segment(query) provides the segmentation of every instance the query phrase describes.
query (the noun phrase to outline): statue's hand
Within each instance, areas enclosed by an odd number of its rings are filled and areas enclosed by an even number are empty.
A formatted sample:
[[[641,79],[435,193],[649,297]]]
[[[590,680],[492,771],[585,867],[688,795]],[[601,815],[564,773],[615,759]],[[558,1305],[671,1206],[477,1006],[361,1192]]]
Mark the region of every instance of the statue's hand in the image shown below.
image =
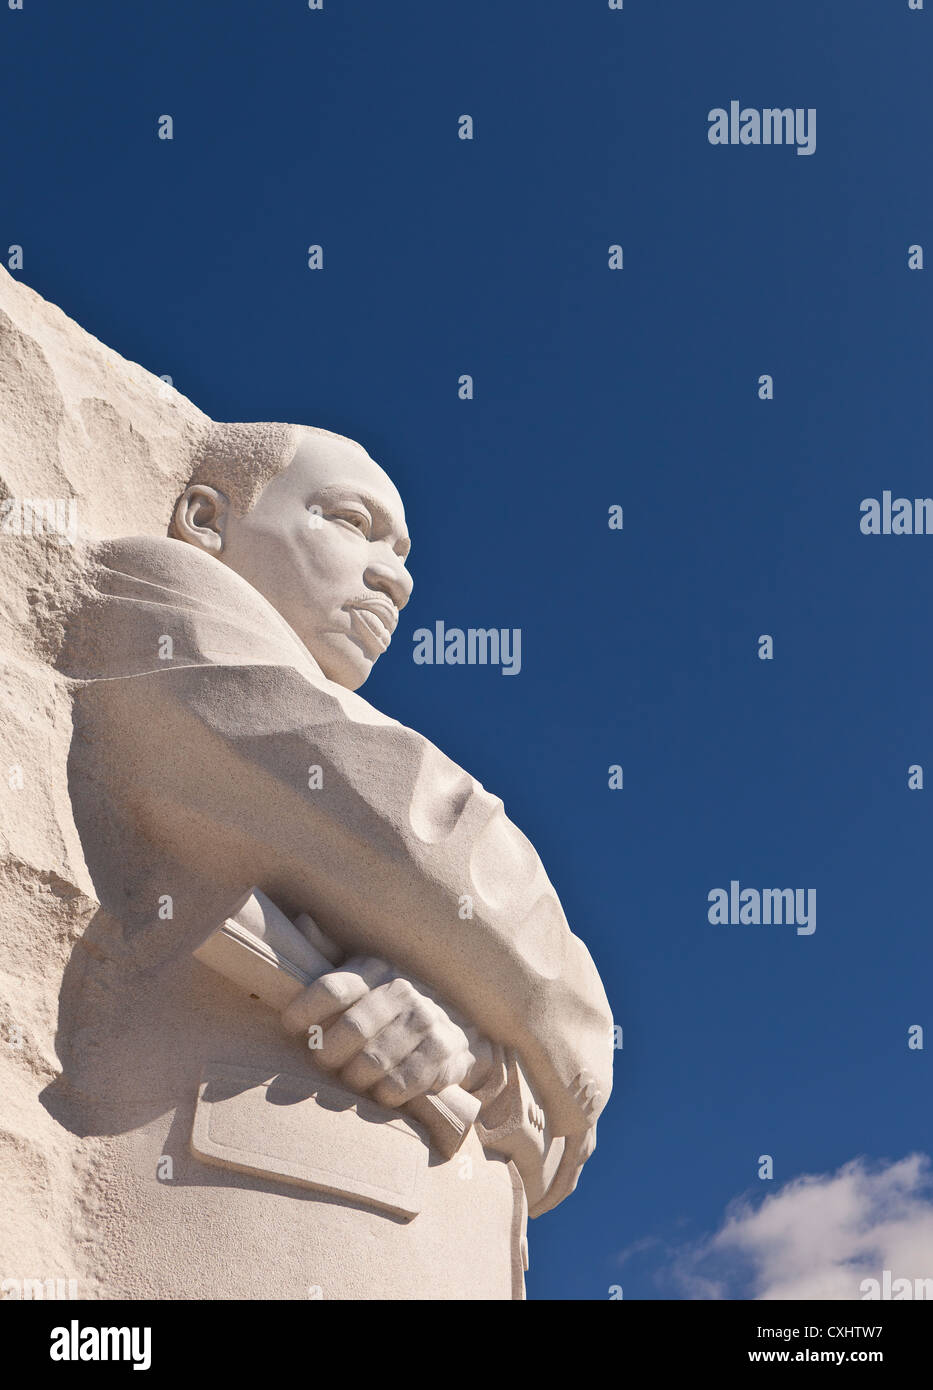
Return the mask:
[[[554,1208],[575,1190],[584,1165],[595,1149],[596,1141],[596,1126],[594,1125],[581,1135],[568,1137],[560,1163],[551,1184],[541,1200],[529,1213],[531,1217],[535,1218]]]
[[[598,1085],[590,1073],[583,1071],[578,1074],[573,1083],[575,1098],[585,1119],[590,1123],[582,1133],[567,1137],[560,1163],[549,1187],[543,1197],[529,1213],[534,1218],[554,1208],[574,1191],[583,1168],[596,1147],[596,1121],[594,1117],[598,1115],[600,1096]]]
[[[323,1042],[313,1057],[320,1066],[336,1073],[340,1082],[358,1093],[370,1093],[377,1102],[389,1107],[398,1107],[414,1097],[454,1084],[465,1084],[468,1088],[480,1085],[491,1060],[491,1048],[484,1038],[452,1016],[424,989],[379,958],[354,956],[340,968],[321,976],[291,1003],[282,1015],[284,1026],[291,1033],[306,1033],[314,1024],[323,1026]]]

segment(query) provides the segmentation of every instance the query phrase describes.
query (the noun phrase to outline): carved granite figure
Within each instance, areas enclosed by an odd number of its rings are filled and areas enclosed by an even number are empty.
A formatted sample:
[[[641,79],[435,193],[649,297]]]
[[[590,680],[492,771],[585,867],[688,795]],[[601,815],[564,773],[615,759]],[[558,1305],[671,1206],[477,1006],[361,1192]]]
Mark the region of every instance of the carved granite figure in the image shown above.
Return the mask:
[[[74,708],[67,789],[96,905],[64,968],[56,1045],[60,1066],[42,1093],[45,1112],[76,1142],[88,1181],[71,1249],[97,1296],[188,1298],[522,1298],[526,1216],[545,1213],[574,1190],[611,1085],[612,1024],[604,992],[587,950],[570,929],[536,852],[493,796],[422,736],[381,714],[356,693],[385,649],[412,590],[404,509],[393,483],[359,444],[322,430],[285,424],[215,425],[205,420],[185,452],[188,482],[171,510],[169,534],[80,543],[45,580],[39,623]]]

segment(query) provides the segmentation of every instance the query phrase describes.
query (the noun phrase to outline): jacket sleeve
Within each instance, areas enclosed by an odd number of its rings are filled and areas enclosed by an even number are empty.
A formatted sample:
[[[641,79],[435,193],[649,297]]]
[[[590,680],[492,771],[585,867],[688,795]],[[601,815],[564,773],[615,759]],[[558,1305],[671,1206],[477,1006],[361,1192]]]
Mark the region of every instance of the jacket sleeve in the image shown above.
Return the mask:
[[[145,841],[230,899],[258,885],[287,912],[308,911],[347,952],[379,955],[427,983],[494,1040],[518,1050],[557,1133],[579,1133],[589,1124],[576,1097],[580,1073],[589,1073],[600,1093],[596,1114],[609,1096],[613,1052],[611,1015],[602,984],[585,945],[571,932],[554,890],[529,839],[505,815],[502,802],[418,733],[397,723],[293,658],[227,661],[209,657],[211,616],[200,610],[193,629],[188,617],[164,606],[155,616],[153,632],[176,634],[175,661],[123,663],[128,675],[82,682],[81,714],[119,815],[127,817]],[[130,626],[136,634],[146,625],[137,611]],[[237,643],[226,634],[222,646],[231,654]],[[102,612],[97,637],[108,625]]]

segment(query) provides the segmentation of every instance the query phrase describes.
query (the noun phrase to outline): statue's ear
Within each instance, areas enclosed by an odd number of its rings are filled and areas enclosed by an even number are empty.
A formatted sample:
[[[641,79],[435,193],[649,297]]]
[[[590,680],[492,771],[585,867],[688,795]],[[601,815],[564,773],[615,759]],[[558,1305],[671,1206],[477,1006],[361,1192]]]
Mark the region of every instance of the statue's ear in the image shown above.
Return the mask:
[[[230,509],[229,498],[218,490],[204,484],[191,484],[176,503],[172,521],[171,533],[174,537],[218,556],[223,548],[225,528]]]

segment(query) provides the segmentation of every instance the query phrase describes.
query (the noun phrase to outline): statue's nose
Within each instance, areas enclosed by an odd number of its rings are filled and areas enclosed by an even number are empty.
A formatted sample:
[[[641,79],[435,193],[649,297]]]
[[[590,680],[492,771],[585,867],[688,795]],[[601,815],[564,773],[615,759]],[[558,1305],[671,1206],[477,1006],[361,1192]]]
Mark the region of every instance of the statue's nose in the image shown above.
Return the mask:
[[[413,583],[410,573],[399,564],[395,565],[381,562],[371,562],[364,572],[364,582],[370,589],[386,594],[399,610],[406,605],[412,592]]]

